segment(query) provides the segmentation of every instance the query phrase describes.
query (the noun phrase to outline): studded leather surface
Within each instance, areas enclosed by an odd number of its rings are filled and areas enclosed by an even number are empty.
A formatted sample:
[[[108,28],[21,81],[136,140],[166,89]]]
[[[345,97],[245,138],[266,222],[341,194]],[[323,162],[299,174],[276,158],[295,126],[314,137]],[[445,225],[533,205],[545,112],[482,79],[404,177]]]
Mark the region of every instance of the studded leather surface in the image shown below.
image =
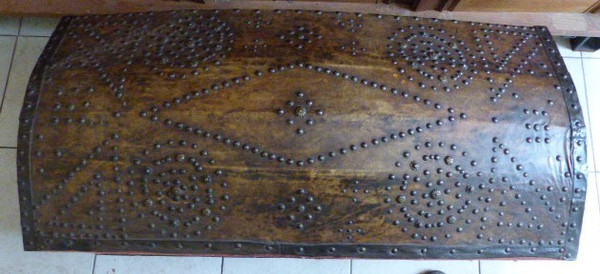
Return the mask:
[[[284,256],[419,258],[543,257],[572,259],[576,256],[585,192],[585,142],[584,125],[572,82],[547,29],[341,12],[220,10],[216,11],[182,11],[64,18],[32,73],[21,117],[18,164],[24,243],[27,250],[82,250],[104,252],[133,252]]]

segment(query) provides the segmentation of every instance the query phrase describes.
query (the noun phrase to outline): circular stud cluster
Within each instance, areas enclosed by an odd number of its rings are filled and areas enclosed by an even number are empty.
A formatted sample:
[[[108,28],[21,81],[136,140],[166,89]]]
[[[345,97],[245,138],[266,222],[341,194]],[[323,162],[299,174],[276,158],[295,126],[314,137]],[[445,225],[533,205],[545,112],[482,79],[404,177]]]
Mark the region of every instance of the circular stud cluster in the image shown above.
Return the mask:
[[[316,201],[314,196],[304,189],[299,189],[294,192],[284,201],[277,205],[277,210],[280,211],[281,218],[286,225],[298,229],[304,229],[314,223],[315,221],[323,211],[323,206]]]
[[[288,100],[284,108],[277,109],[277,114],[282,117],[287,117],[285,123],[290,126],[295,126],[298,128],[294,131],[299,135],[302,135],[306,133],[305,126],[312,126],[316,121],[311,117],[316,116],[320,116],[324,115],[324,110],[320,109],[314,110],[314,101],[310,99],[306,98],[304,91],[296,91],[294,100]]]

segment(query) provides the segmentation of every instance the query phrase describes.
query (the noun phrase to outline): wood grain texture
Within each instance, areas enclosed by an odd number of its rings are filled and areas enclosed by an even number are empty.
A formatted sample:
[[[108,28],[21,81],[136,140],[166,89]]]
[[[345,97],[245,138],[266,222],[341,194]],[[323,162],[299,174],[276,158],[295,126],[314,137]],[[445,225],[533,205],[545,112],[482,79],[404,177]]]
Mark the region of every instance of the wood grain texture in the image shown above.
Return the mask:
[[[95,1],[47,0],[5,0],[0,3],[0,13],[40,15],[46,15],[59,14],[63,15],[84,14],[113,13],[137,12],[178,9],[201,8],[206,4],[211,6],[223,4],[224,5],[238,4],[243,5],[248,5],[249,8],[256,4],[258,9],[265,2],[282,2],[276,4],[287,5],[291,2],[295,2],[308,4],[325,5],[332,3],[348,4],[365,3],[376,4],[378,0],[298,0],[294,1],[276,0],[257,0],[253,1],[237,0],[208,0],[204,1],[166,0],[99,0]],[[395,4],[405,7],[410,5],[400,3]]]
[[[487,0],[461,0],[455,8],[454,11],[465,11],[510,12],[575,12],[580,13],[586,11],[591,6],[597,2],[597,0],[495,0],[491,1]]]
[[[419,11],[432,10],[442,11],[446,5],[446,1],[442,0],[422,0],[418,1],[415,1],[415,3],[413,3],[413,10],[419,12]]]
[[[600,13],[600,1],[597,1],[596,3],[591,6],[587,9],[586,8],[585,12],[590,13]]]
[[[354,3],[275,1],[220,1],[201,5],[188,2],[158,2],[151,5],[143,5],[140,1],[132,2],[125,0],[113,0],[115,4],[107,5],[94,1],[79,1],[69,5],[64,5],[62,1],[53,2],[49,0],[43,5],[28,5],[23,2],[11,3],[5,1],[0,3],[0,13],[33,16],[60,16],[69,15],[102,14],[193,9],[257,9],[266,10],[287,9],[310,10],[356,12],[403,16],[413,16],[427,18],[435,18],[449,20],[473,21],[496,24],[508,24],[528,26],[546,26],[554,36],[575,36],[600,37],[600,15],[596,14],[572,13],[508,12],[440,12],[432,11],[412,12],[409,5],[389,4],[391,5]]]
[[[548,32],[542,28],[511,26],[341,12],[199,10],[63,18],[31,77],[20,121],[18,168],[25,247],[29,250],[81,250],[105,252],[128,252],[401,258],[543,257],[573,259],[576,255],[585,185],[580,168],[585,165],[583,122],[572,83]]]

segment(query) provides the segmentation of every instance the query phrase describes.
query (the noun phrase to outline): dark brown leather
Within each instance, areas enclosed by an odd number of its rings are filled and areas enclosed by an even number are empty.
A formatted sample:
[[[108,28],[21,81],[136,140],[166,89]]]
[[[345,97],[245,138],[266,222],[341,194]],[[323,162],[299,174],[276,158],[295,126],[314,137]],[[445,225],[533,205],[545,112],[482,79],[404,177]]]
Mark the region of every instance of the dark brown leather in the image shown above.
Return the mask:
[[[246,11],[222,10],[165,12],[64,18],[48,44],[31,77],[21,117],[18,164],[24,241],[26,250],[80,250],[104,252],[214,254],[234,255],[409,258],[543,257],[573,259],[576,255],[585,195],[585,130],[574,86],[547,29],[402,17],[309,11]]]

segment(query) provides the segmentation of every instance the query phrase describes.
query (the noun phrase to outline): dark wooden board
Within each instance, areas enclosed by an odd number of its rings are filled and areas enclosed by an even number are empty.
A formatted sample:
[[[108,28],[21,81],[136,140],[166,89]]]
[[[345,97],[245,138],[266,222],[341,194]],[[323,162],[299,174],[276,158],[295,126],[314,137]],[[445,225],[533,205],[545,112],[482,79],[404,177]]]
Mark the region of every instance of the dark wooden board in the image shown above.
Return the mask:
[[[553,36],[571,36],[600,37],[600,18],[593,13],[593,6],[586,13],[564,12],[512,12],[458,11],[454,11],[455,5],[461,1],[454,1],[445,7],[453,12],[441,12],[430,10],[417,12],[413,11],[409,1],[403,1],[390,4],[373,3],[335,2],[289,1],[242,0],[244,1],[217,0],[203,4],[187,1],[139,0],[114,0],[76,1],[66,4],[64,0],[44,0],[41,5],[39,0],[32,1],[14,0],[0,2],[0,13],[22,16],[64,16],[98,14],[107,14],[137,12],[164,11],[194,9],[252,9],[269,10],[286,9],[314,11],[314,10],[372,13],[396,16],[412,16],[450,20],[474,21],[493,24],[506,24],[528,26],[546,26]],[[546,5],[551,8],[552,4]]]
[[[18,167],[24,241],[26,250],[77,250],[103,252],[164,253],[219,255],[413,258],[541,257],[571,259],[576,256],[585,195],[585,134],[582,116],[572,81],[546,28],[525,27],[341,12],[205,10],[71,17],[63,18],[32,74],[20,120]]]
[[[454,10],[457,11],[474,11],[495,12],[499,11],[508,12],[575,12],[579,13],[584,12],[590,7],[597,3],[597,0],[573,0],[569,1],[559,0],[529,0],[525,1],[513,0],[497,0],[493,1],[477,0],[461,0],[456,6]]]

